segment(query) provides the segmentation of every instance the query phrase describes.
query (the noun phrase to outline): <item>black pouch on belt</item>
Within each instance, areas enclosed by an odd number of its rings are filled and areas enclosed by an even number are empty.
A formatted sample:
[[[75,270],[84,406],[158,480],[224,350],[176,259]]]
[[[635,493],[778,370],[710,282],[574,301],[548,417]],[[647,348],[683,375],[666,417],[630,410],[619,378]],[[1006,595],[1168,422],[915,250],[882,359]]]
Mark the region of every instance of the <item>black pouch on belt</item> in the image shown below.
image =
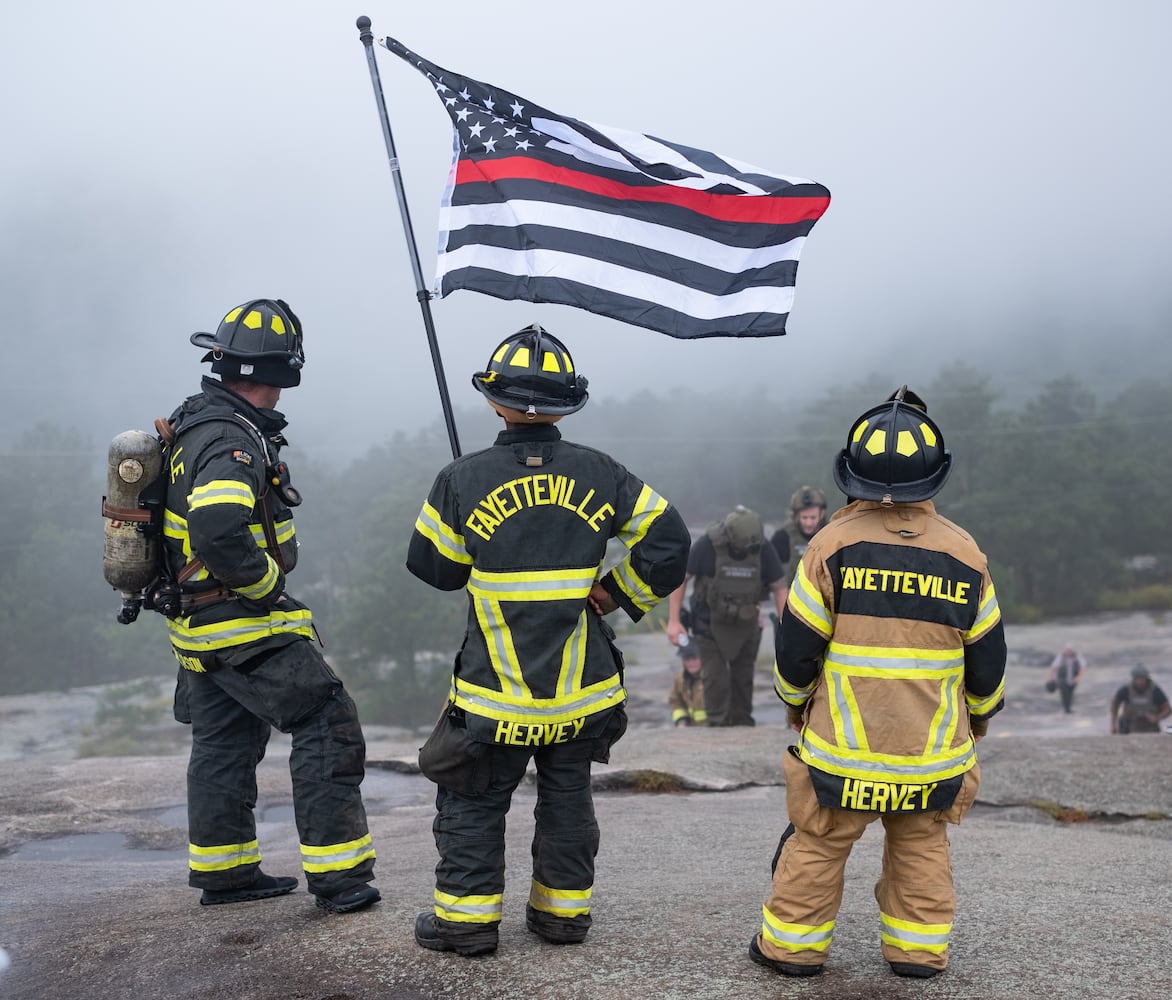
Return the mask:
[[[487,745],[473,740],[468,733],[461,711],[447,702],[432,732],[419,751],[418,763],[422,774],[438,785],[464,795],[478,795],[487,790],[491,779],[491,762],[487,754]]]

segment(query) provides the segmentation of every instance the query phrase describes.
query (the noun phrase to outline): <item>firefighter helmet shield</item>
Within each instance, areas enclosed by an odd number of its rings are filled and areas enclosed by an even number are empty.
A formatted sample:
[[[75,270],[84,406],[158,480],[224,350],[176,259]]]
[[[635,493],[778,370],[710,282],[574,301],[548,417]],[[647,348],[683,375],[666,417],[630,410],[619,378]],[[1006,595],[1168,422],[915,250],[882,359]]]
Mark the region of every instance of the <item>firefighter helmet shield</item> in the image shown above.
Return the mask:
[[[305,362],[302,327],[298,318],[284,300],[257,299],[235,307],[224,316],[215,333],[197,332],[190,336],[192,344],[209,349],[202,361],[212,362],[212,371],[223,376],[248,379],[277,387],[291,387],[299,384],[301,369]]]
[[[494,404],[524,413],[562,416],[583,408],[588,398],[588,380],[576,373],[570,354],[561,342],[535,323],[506,338],[493,353],[485,370],[472,375],[472,385]]]
[[[871,408],[855,420],[849,433],[847,445],[838,455],[833,468],[834,481],[848,497],[889,503],[922,501],[933,497],[943,486],[951,471],[952,455],[945,447],[939,428],[920,406],[904,400],[897,391],[896,398]]]

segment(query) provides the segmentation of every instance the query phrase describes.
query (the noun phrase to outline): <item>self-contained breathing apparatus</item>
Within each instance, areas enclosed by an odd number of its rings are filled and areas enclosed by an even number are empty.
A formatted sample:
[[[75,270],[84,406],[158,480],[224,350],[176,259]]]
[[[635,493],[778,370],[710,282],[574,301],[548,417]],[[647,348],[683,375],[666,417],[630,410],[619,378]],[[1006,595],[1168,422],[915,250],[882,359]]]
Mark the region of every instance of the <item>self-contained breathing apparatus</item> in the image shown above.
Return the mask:
[[[264,460],[265,488],[258,500],[267,547],[280,567],[285,572],[268,498],[271,488],[288,507],[297,507],[303,498],[292,485],[288,464],[276,458],[265,434],[241,413],[208,410],[173,423],[161,417],[155,421],[156,437],[138,429],[124,432],[112,439],[108,452],[107,493],[102,500],[104,527],[103,571],[105,579],[123,598],[116,620],[124,625],[135,621],[143,607],[173,618],[185,616],[204,604],[231,598],[232,592],[223,587],[195,594],[185,594],[182,585],[204,566],[196,553],[177,575],[168,566],[162,539],[171,452],[179,436],[197,425],[215,420],[233,420],[248,429],[258,440]]]

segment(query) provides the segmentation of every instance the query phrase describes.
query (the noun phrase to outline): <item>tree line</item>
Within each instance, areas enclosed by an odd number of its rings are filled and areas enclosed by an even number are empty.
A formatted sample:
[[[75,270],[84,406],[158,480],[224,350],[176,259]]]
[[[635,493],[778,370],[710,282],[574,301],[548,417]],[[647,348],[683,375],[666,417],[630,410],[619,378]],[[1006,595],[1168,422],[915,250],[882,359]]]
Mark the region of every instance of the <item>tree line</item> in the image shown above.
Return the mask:
[[[954,473],[936,500],[938,509],[973,534],[988,556],[1005,617],[1011,623],[1111,610],[1172,608],[1172,372],[1145,376],[1107,398],[1081,379],[1064,377],[1041,384],[1030,398],[1002,400],[990,375],[960,364],[942,369],[927,385],[917,385],[954,456]],[[464,628],[465,596],[432,591],[405,571],[405,552],[416,516],[437,471],[451,458],[440,420],[426,430],[392,435],[340,469],[293,450],[286,456],[306,502],[296,513],[301,558],[289,588],[313,608],[326,642],[325,652],[353,690],[368,721],[420,725],[437,711]],[[124,428],[83,431],[44,422],[20,431],[4,446],[0,491],[7,516],[0,521],[0,694],[24,693],[168,674],[173,668],[162,618],[147,611],[130,627],[115,622],[119,599],[101,577],[103,495],[107,441]],[[618,402],[594,402],[559,425],[567,438],[608,451],[675,503],[696,531],[742,502],[775,526],[785,519],[792,490],[807,482],[825,489],[833,510],[844,502],[829,472],[853,419],[896,387],[878,375],[800,403],[763,387],[660,395],[652,391]],[[455,414],[466,452],[489,444],[501,423],[480,404]]]

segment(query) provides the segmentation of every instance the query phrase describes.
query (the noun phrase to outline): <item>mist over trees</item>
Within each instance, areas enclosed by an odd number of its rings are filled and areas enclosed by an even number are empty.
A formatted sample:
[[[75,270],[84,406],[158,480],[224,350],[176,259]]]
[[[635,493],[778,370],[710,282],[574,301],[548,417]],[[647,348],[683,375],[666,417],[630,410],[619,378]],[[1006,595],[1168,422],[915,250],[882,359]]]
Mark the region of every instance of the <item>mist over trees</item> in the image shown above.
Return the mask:
[[[1041,382],[1031,397],[1006,402],[992,376],[965,365],[951,365],[914,389],[925,398],[954,456],[954,474],[936,500],[939,509],[973,534],[989,557],[1004,613],[1010,623],[1114,609],[1172,609],[1172,435],[1172,371],[1154,371],[1109,395],[1072,376]],[[446,433],[440,421],[412,435],[398,433],[338,467],[292,450],[287,457],[306,502],[296,513],[302,556],[289,588],[313,607],[331,659],[373,722],[421,724],[436,713],[463,633],[466,595],[436,593],[404,569],[407,539],[435,474],[451,457]],[[100,498],[104,491],[106,431],[41,422],[14,433],[4,444],[0,491],[7,516],[0,523],[0,695],[167,675],[174,669],[161,617],[147,611],[130,627],[115,623],[120,598],[102,579]],[[829,472],[853,418],[896,388],[890,378],[877,375],[803,403],[761,389],[696,391],[686,399],[647,392],[618,403],[593,404],[559,424],[566,437],[608,451],[673,501],[696,531],[743,502],[773,525],[785,519],[790,493],[804,482],[824,488],[834,509],[843,503]],[[501,422],[479,403],[456,414],[465,453],[490,444]]]

